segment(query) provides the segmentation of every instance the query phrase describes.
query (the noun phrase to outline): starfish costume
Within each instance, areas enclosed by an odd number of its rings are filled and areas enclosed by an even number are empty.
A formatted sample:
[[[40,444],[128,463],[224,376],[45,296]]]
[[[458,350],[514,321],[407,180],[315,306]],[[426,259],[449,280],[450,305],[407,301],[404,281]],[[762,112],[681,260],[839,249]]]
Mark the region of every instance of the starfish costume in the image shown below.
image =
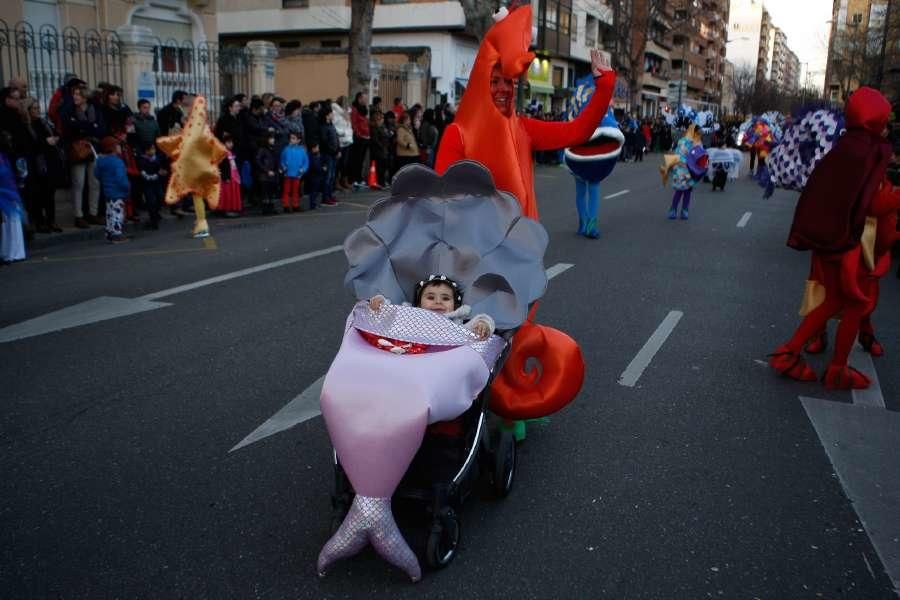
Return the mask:
[[[454,120],[445,130],[435,164],[436,171],[441,175],[455,162],[465,159],[475,160],[488,168],[498,189],[509,192],[518,199],[524,216],[537,220],[538,212],[534,189],[532,153],[536,150],[557,150],[581,145],[589,140],[607,111],[614,90],[616,74],[610,69],[594,77],[595,93],[576,119],[566,122],[548,122],[501,113],[493,102],[490,83],[493,67],[499,64],[504,78],[517,79],[525,73],[536,56],[528,50],[532,40],[532,10],[529,3],[509,10],[502,8],[494,17],[495,23],[484,37],[473,65],[468,85]],[[545,416],[557,411],[570,402],[580,390],[584,374],[584,364],[579,345],[563,332],[533,323],[534,309],[518,331],[508,360],[491,387],[491,410],[506,419],[525,419]],[[526,366],[529,358],[535,358],[544,366],[541,376]]]
[[[172,170],[165,197],[165,202],[170,205],[174,204],[187,194],[193,194],[196,221],[193,230],[194,237],[208,237],[209,230],[205,215],[204,197],[213,210],[218,206],[220,179],[219,163],[228,155],[227,149],[212,133],[209,127],[207,105],[204,97],[196,96],[190,115],[184,129],[178,134],[157,139],[156,143],[159,148],[172,159]]]
[[[891,152],[890,144],[881,135],[886,126],[891,108],[887,100],[873,88],[861,87],[851,96],[846,107],[847,132],[814,170],[798,201],[788,242],[791,248],[812,251],[811,271],[801,312],[805,317],[792,337],[771,355],[769,364],[780,373],[797,380],[814,381],[817,375],[804,361],[801,354],[805,343],[823,331],[828,320],[840,315],[834,353],[824,377],[826,387],[841,389],[862,389],[871,385],[869,378],[847,364],[851,349],[859,331],[861,320],[871,313],[877,300],[877,279],[889,269],[889,249],[896,234],[891,231],[896,222],[896,194],[883,184]]]

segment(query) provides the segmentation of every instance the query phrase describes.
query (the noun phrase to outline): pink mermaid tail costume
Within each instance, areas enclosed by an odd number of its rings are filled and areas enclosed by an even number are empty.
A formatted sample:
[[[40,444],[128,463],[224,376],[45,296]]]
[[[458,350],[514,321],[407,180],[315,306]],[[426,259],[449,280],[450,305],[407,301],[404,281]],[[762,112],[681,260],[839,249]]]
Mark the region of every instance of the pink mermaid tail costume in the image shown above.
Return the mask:
[[[496,190],[488,172],[478,164],[465,160],[451,167],[443,177],[419,165],[405,168],[396,176],[391,198],[372,207],[367,225],[350,234],[344,246],[351,266],[346,279],[347,286],[359,300],[348,318],[342,344],[325,378],[320,401],[323,417],[336,454],[357,494],[344,521],[319,554],[317,569],[321,576],[337,560],[354,555],[369,543],[389,562],[404,571],[414,582],[422,577],[417,558],[398,529],[391,510],[391,498],[417,452],[429,423],[454,419],[467,410],[489,380],[491,369],[507,343],[496,335],[484,341],[439,313],[393,303],[372,312],[365,300],[381,292],[398,303],[411,295],[416,280],[430,272],[442,272],[460,282],[473,311],[493,315],[499,330],[515,329],[526,319],[528,306],[543,294],[547,281],[542,262],[548,236],[539,224],[523,217],[516,198]],[[410,342],[425,351],[402,353],[395,348]],[[372,344],[360,332],[386,343]]]

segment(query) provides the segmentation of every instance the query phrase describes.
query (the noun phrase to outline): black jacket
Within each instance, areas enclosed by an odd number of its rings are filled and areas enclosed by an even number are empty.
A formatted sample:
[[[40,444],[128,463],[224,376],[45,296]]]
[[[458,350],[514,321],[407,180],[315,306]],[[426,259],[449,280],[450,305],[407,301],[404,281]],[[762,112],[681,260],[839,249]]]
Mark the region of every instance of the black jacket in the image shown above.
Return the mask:
[[[325,123],[321,124],[321,139],[319,140],[320,150],[321,153],[333,158],[336,157],[340,150],[339,139],[336,129],[332,123]]]
[[[256,165],[257,171],[256,178],[261,181],[271,182],[277,180],[278,164],[278,160],[273,149],[267,146],[263,146],[258,149],[256,153]],[[269,172],[276,173],[270,177]]]

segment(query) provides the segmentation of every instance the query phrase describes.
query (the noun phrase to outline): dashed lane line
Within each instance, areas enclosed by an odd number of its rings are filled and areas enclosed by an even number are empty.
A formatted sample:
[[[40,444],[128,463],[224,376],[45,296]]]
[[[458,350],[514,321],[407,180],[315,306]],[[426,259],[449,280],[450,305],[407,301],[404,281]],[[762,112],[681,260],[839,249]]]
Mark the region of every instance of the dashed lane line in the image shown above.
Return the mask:
[[[683,312],[674,310],[669,312],[654,332],[620,376],[618,383],[626,387],[634,387],[644,372],[683,316]]]
[[[738,228],[744,228],[747,224],[751,218],[752,214],[751,212],[745,212],[738,222],[737,225]]]

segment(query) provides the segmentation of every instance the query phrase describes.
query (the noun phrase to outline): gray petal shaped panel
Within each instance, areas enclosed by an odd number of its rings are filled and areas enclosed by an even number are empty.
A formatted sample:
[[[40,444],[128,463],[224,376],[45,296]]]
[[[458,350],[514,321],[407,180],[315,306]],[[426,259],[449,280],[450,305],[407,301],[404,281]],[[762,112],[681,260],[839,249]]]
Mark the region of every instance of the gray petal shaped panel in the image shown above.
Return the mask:
[[[522,216],[518,201],[512,195],[497,190],[487,169],[473,161],[461,161],[451,166],[443,176],[421,165],[405,166],[394,178],[391,196],[377,203],[370,211],[365,225],[351,233],[345,241],[344,247],[350,266],[344,282],[348,290],[358,301],[380,293],[396,302],[411,301],[415,283],[432,273],[443,273],[460,283],[464,292],[464,301],[472,306],[473,314],[483,312],[492,315],[499,330],[518,327],[526,318],[529,304],[541,297],[548,286],[542,259],[549,239],[541,224]]]

